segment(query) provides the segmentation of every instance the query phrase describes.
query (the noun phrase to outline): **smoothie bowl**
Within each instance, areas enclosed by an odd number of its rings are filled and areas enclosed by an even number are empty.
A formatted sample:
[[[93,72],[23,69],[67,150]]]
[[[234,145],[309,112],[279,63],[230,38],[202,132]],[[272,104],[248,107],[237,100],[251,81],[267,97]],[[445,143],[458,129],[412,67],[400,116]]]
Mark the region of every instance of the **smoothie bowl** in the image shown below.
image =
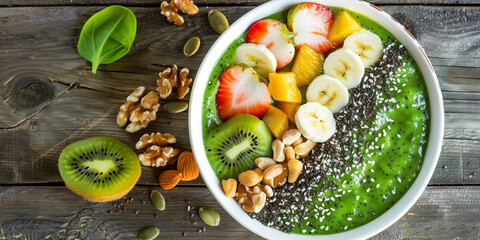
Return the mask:
[[[417,41],[394,19],[374,6],[357,0],[341,1],[302,1],[280,0],[266,3],[244,15],[222,34],[208,52],[197,73],[190,102],[189,127],[192,148],[203,179],[214,196],[226,211],[241,224],[258,235],[271,239],[353,239],[370,237],[391,225],[407,212],[424,190],[435,168],[439,155],[443,133],[443,104],[439,85],[431,64]]]

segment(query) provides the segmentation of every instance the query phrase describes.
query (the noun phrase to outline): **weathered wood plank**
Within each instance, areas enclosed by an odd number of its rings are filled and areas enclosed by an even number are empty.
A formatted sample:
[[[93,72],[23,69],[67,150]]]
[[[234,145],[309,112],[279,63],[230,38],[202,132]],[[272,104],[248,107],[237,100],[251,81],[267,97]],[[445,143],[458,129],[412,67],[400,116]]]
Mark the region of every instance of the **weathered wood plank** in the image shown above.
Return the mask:
[[[169,191],[162,191],[166,201],[166,210],[162,212],[155,210],[149,201],[148,193],[153,187],[137,187],[127,196],[134,198],[130,203],[122,200],[111,203],[91,203],[79,198],[64,187],[34,186],[0,186],[0,193],[0,239],[46,239],[133,239],[143,227],[154,225],[160,228],[161,239],[171,238],[176,239],[181,238],[184,231],[188,238],[201,239],[225,238],[230,239],[260,239],[234,221],[218,204],[206,188],[179,187]],[[415,238],[428,239],[437,238],[476,239],[480,231],[480,186],[462,187],[456,187],[428,187],[421,197],[410,211],[399,221],[372,239],[394,239]],[[198,218],[197,209],[202,206],[211,207],[218,211],[221,217],[220,227],[208,227]],[[194,210],[187,211],[188,205],[185,201],[189,201]],[[206,227],[206,232],[197,233],[202,227]],[[127,210],[115,212],[122,209],[123,205]],[[114,204],[120,205],[115,208]],[[114,212],[109,214],[109,210]],[[154,213],[158,215],[156,219]]]
[[[203,7],[197,16],[187,18],[186,26],[178,27],[168,23],[156,8],[133,7],[139,23],[137,38],[132,52],[118,62],[101,67],[102,71],[95,75],[83,70],[89,65],[77,54],[75,47],[81,27],[88,17],[101,7],[58,7],[52,8],[22,8],[0,9],[0,21],[2,25],[0,44],[0,85],[0,97],[0,129],[0,157],[1,183],[60,182],[56,164],[59,153],[69,143],[95,135],[108,135],[118,138],[132,146],[143,133],[158,131],[174,133],[178,139],[177,147],[188,150],[187,113],[175,114],[159,113],[159,118],[147,129],[135,134],[126,134],[115,123],[116,111],[130,92],[140,84],[153,90],[157,72],[174,63],[182,67],[197,69],[204,55],[218,35],[209,29],[206,19],[207,9]],[[471,172],[480,171],[475,163],[479,159],[476,147],[480,136],[479,111],[478,68],[468,67],[478,63],[479,56],[475,51],[480,45],[478,30],[469,26],[479,26],[479,7],[460,7],[385,6],[385,10],[392,13],[417,35],[428,52],[442,61],[435,65],[448,100],[445,104],[446,112],[446,137],[444,149],[436,174],[432,180],[432,184],[451,184],[480,183],[478,177],[469,177]],[[30,98],[40,102],[35,106],[24,106],[25,102],[15,102],[11,94],[21,92],[25,97],[40,87],[54,90],[53,98]],[[182,57],[183,42],[193,35],[201,34],[203,43],[198,53],[191,58]],[[219,7],[227,16],[231,22],[253,7]],[[148,168],[144,170],[140,184],[156,184],[157,169]],[[451,34],[465,32],[464,44],[458,44],[457,38],[451,40]],[[438,45],[456,40],[451,48],[447,44],[437,51]],[[30,119],[29,116],[48,103],[46,107]],[[77,80],[69,91],[62,93]],[[203,184],[199,180],[189,184]],[[35,84],[30,84],[29,79],[35,79]],[[428,15],[438,16],[431,19]],[[468,79],[463,82],[457,79]]]
[[[59,6],[66,5],[70,6],[91,5],[106,5],[121,4],[127,6],[159,5],[160,1],[150,0],[117,0],[113,1],[105,0],[43,0],[6,0],[1,2],[0,6],[6,6],[10,7],[17,6]],[[414,4],[450,5],[467,5],[480,4],[480,1],[476,0],[371,0],[370,3],[378,5],[399,4],[407,5]],[[209,5],[258,5],[266,2],[269,0],[239,0],[235,1],[225,0],[195,0],[195,3],[200,6]]]

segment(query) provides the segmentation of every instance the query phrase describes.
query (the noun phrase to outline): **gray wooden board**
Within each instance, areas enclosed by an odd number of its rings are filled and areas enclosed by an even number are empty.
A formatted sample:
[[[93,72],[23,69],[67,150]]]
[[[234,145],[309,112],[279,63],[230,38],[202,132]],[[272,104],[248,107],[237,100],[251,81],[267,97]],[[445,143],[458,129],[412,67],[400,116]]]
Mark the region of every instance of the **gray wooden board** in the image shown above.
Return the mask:
[[[1,35],[0,40],[0,82],[3,86],[0,90],[0,136],[0,183],[28,183],[59,182],[60,178],[56,169],[56,162],[61,149],[72,142],[95,135],[107,135],[118,138],[132,146],[142,134],[154,131],[171,132],[178,137],[178,147],[186,150],[190,148],[187,130],[187,113],[171,114],[160,110],[158,119],[146,129],[134,134],[127,134],[115,124],[115,117],[119,107],[131,91],[141,84],[153,91],[158,72],[173,64],[192,69],[193,77],[203,57],[218,36],[208,27],[206,15],[209,9],[202,7],[198,15],[186,17],[186,25],[179,27],[168,23],[156,7],[131,7],[138,19],[138,31],[134,46],[129,54],[114,64],[102,65],[99,72],[95,75],[88,71],[90,65],[76,53],[76,43],[82,26],[86,19],[102,7],[25,7],[21,8],[0,8]],[[471,184],[480,182],[479,174],[471,177],[472,172],[479,172],[477,147],[480,134],[480,110],[479,67],[480,32],[480,9],[476,7],[400,6],[381,6],[411,30],[425,48],[437,71],[445,98],[446,120],[444,148],[431,184]],[[198,53],[190,58],[183,57],[181,50],[185,41],[193,35],[199,35],[203,41]],[[218,7],[232,22],[253,7],[222,7]],[[140,183],[145,184],[156,184],[157,169],[145,168]],[[201,179],[186,184],[202,184]],[[462,36],[453,38],[456,33]]]
[[[232,239],[260,239],[258,237],[240,225],[223,210],[205,187],[178,187],[168,191],[158,189],[166,198],[166,210],[161,212],[152,207],[149,198],[149,192],[155,187],[136,187],[126,196],[134,199],[130,202],[120,200],[108,203],[93,203],[82,199],[64,187],[58,186],[0,186],[0,239],[133,239],[143,227],[155,226],[160,229],[160,239],[183,239],[183,232],[186,232],[186,239],[217,239],[221,238]],[[442,186],[444,187],[428,187],[413,207],[398,221],[385,231],[372,239],[431,239],[434,235],[447,239],[480,239],[480,186],[454,187]],[[216,227],[207,226],[200,219],[196,210],[203,206],[210,207],[218,211],[221,217],[220,225]],[[198,232],[202,227],[206,227],[206,232]],[[188,205],[195,208],[188,212]]]
[[[9,7],[18,6],[57,6],[66,5],[70,6],[87,5],[107,5],[120,4],[128,6],[160,5],[162,1],[156,0],[117,0],[113,1],[107,0],[5,0],[0,3],[0,6],[5,6]],[[448,5],[469,5],[480,4],[480,0],[373,0],[368,2],[378,5],[397,4],[408,5],[415,4]],[[199,6],[218,5],[256,5],[267,2],[269,0],[197,0],[193,1]]]

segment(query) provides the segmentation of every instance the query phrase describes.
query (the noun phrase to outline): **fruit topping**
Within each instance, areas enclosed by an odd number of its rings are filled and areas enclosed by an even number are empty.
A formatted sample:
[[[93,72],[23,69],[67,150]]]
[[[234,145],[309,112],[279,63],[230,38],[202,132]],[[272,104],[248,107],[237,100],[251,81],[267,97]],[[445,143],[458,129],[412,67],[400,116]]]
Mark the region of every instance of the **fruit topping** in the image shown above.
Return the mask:
[[[330,53],[325,61],[324,68],[324,73],[338,80],[343,84],[349,89],[354,88],[359,85],[361,81],[365,71],[363,63],[360,57],[349,49],[343,48]]]
[[[271,148],[272,138],[267,126],[264,122],[252,115],[244,114],[239,114],[220,125],[210,133],[205,143],[207,156],[210,164],[220,179],[232,178],[236,178],[239,173],[253,168],[255,159],[264,156],[270,156],[272,151]]]
[[[276,107],[286,114],[288,119],[289,123],[294,124],[295,124],[295,115],[300,105],[299,103],[280,102],[276,102]]]
[[[350,35],[355,32],[363,30],[362,29],[362,28],[358,22],[349,14],[345,11],[341,12],[335,16],[335,19],[331,28],[330,34],[329,36],[330,40],[336,42],[340,44]]]
[[[96,202],[102,202],[116,200],[126,195],[133,187],[139,178],[141,173],[141,169],[140,164],[136,155],[130,148],[123,143],[110,137],[99,136],[82,140],[74,143],[66,147],[60,155],[58,165],[61,176],[64,181],[67,188],[88,200]]]
[[[264,115],[262,119],[265,123],[270,131],[274,136],[275,138],[279,138],[288,128],[289,127],[288,120],[286,114],[277,108],[273,106],[270,106],[268,110]]]
[[[293,59],[295,53],[295,49],[294,44],[290,43],[290,39],[292,35],[284,24],[276,20],[270,19],[263,19],[256,22],[250,27],[246,36],[246,43],[264,44],[275,56],[277,63],[277,69],[281,69],[290,63]]]
[[[314,78],[322,73],[323,69],[324,57],[322,53],[317,52],[307,45],[302,45],[299,50],[297,54],[292,68],[292,72],[295,73],[295,77],[297,82],[297,87],[307,86]]]
[[[279,73],[269,73],[269,84],[268,88],[271,94],[273,99],[277,101],[296,103],[301,103],[301,93],[297,86],[295,78],[295,74],[291,72],[283,72]]]
[[[328,36],[335,17],[329,8],[317,3],[301,3],[291,8],[288,13],[287,19],[287,23],[290,30],[297,34],[294,40],[297,47],[298,48],[305,44],[307,45],[316,51],[322,53],[328,52],[338,46],[338,43],[331,41]]]
[[[349,95],[347,88],[338,80],[327,75],[323,75],[316,77],[308,87],[306,94],[306,98],[308,102],[317,102],[328,108],[334,113],[339,112],[342,108],[348,104]]]
[[[309,102],[299,107],[295,117],[296,121],[296,125],[304,137],[314,142],[324,142],[328,140],[334,133],[336,129],[336,125],[335,120],[331,111],[326,107],[317,102]]]
[[[268,109],[271,103],[271,98],[267,87],[260,76],[250,67],[233,66],[227,69],[220,78],[220,85],[216,95],[216,100],[219,117],[225,121],[238,114],[242,113],[247,114],[251,114],[258,117],[262,116]]]
[[[360,56],[360,58],[363,63],[365,68],[368,68],[373,65],[379,60],[383,53],[383,48],[381,40],[377,35],[369,31],[363,30],[364,31],[355,32],[345,39],[344,44],[344,48],[350,49],[355,53]]]
[[[252,43],[244,43],[237,47],[235,58],[235,64],[237,65],[244,64],[250,66],[261,76],[266,79],[268,79],[268,74],[276,71],[277,66],[277,62],[275,56],[265,45],[261,45]]]

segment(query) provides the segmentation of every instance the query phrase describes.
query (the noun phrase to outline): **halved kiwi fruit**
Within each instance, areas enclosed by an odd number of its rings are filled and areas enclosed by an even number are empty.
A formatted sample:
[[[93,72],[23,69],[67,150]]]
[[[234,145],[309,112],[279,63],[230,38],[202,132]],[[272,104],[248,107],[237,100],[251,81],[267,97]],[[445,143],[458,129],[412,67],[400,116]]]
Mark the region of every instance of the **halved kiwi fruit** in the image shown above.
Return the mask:
[[[59,170],[67,188],[88,200],[98,202],[104,202],[118,199],[126,195],[133,187],[139,178],[141,173],[141,169],[139,161],[133,150],[123,143],[111,137],[98,136],[76,142],[66,147],[62,152],[59,158]]]
[[[255,166],[254,160],[261,156],[271,156],[272,152],[271,147],[272,137],[265,123],[253,115],[245,114],[238,114],[216,128],[210,133],[205,143],[205,148],[209,162],[219,179],[233,178],[237,178],[238,173],[251,169]]]

